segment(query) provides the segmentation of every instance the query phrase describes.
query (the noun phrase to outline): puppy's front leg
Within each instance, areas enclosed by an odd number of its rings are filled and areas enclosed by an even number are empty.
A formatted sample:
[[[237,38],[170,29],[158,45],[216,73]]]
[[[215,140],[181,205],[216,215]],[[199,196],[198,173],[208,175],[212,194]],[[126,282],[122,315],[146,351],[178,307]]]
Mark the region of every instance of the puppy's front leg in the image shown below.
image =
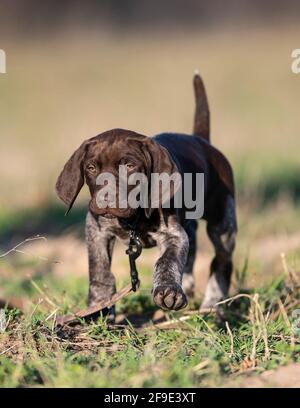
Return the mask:
[[[159,231],[154,235],[161,254],[155,266],[153,282],[153,297],[156,304],[163,309],[179,310],[187,305],[187,299],[182,287],[182,276],[185,264],[186,264],[189,245],[187,234],[182,226],[174,218],[168,220],[168,226],[161,227]]]
[[[115,237],[106,229],[104,225],[100,225],[97,219],[89,212],[87,216],[86,225],[86,240],[88,248],[89,268],[89,288],[88,303],[90,307],[103,300],[108,300],[116,291],[115,279],[111,271],[111,264],[112,252],[115,240]]]

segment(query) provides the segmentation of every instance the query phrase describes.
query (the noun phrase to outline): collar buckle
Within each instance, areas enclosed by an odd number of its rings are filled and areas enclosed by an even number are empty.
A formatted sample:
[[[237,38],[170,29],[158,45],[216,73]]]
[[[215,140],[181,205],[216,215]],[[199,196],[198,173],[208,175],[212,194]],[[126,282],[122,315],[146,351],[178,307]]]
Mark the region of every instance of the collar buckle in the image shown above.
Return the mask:
[[[139,286],[140,282],[138,277],[138,273],[135,262],[137,258],[141,255],[142,250],[142,246],[141,242],[139,238],[134,230],[130,230],[130,239],[128,248],[125,253],[129,256],[130,272],[132,286],[132,290],[135,292]]]

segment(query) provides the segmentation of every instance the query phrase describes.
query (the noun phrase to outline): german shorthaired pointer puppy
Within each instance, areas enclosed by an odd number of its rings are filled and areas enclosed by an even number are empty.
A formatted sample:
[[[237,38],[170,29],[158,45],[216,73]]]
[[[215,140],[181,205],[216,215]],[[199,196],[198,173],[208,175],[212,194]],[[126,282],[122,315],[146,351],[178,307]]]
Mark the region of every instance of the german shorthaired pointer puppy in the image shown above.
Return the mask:
[[[96,184],[97,176],[105,172],[112,173],[118,180],[118,166],[123,164],[129,172],[142,172],[150,179],[151,173],[166,173],[170,175],[177,171],[181,174],[188,173],[204,173],[204,209],[203,218],[207,223],[207,232],[216,252],[211,264],[209,280],[201,308],[209,308],[228,295],[232,270],[232,257],[237,229],[233,172],[229,163],[222,153],[210,144],[209,108],[204,86],[200,76],[195,73],[194,82],[196,106],[193,135],[170,133],[164,133],[150,138],[129,130],[117,129],[107,131],[83,142],[66,163],[57,181],[56,188],[58,196],[67,206],[69,212],[85,181],[89,188],[91,196],[86,223],[86,237],[89,259],[89,291],[88,302],[90,306],[111,297],[116,291],[115,278],[111,271],[112,253],[116,237],[128,246],[130,230],[134,224],[136,232],[145,249],[158,245],[161,254],[155,265],[152,290],[154,302],[163,309],[178,310],[187,306],[187,295],[192,297],[194,290],[193,266],[196,252],[197,220],[185,218],[185,208],[139,208],[100,208],[97,203],[97,194],[103,186]]]

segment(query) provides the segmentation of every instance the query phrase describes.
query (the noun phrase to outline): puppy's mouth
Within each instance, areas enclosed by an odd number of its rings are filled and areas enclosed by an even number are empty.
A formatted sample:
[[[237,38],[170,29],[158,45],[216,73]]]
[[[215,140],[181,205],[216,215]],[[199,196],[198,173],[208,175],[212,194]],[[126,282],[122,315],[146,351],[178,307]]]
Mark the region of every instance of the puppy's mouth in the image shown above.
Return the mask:
[[[102,216],[107,219],[113,219],[117,218],[117,217],[109,213],[104,213]]]
[[[92,213],[96,215],[99,215],[107,219],[124,218],[128,218],[132,216],[135,213],[136,209],[128,208],[121,209],[115,208],[99,208],[96,203],[94,199],[92,199],[89,204],[89,208]]]

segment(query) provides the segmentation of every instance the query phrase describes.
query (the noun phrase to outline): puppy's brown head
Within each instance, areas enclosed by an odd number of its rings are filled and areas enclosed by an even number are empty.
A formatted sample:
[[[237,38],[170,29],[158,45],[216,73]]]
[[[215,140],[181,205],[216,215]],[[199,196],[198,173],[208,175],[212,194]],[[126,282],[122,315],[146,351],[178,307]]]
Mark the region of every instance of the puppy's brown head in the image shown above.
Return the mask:
[[[56,185],[56,190],[59,197],[67,206],[69,211],[86,180],[91,194],[91,200],[89,206],[90,210],[95,214],[111,217],[129,218],[135,213],[136,209],[129,206],[126,208],[119,208],[119,203],[118,188],[116,192],[116,206],[110,208],[109,204],[104,208],[100,208],[98,204],[97,195],[104,186],[98,183],[98,176],[105,173],[108,173],[114,176],[118,187],[119,179],[119,166],[126,166],[128,176],[133,173],[141,173],[145,174],[149,182],[150,188],[150,179],[151,173],[167,173],[170,175],[176,171],[176,166],[165,149],[152,139],[128,130],[114,129],[87,140],[76,150],[67,162],[58,178]],[[145,210],[146,217],[150,217],[152,210],[149,205]],[[128,185],[127,189],[128,195],[135,186]]]

